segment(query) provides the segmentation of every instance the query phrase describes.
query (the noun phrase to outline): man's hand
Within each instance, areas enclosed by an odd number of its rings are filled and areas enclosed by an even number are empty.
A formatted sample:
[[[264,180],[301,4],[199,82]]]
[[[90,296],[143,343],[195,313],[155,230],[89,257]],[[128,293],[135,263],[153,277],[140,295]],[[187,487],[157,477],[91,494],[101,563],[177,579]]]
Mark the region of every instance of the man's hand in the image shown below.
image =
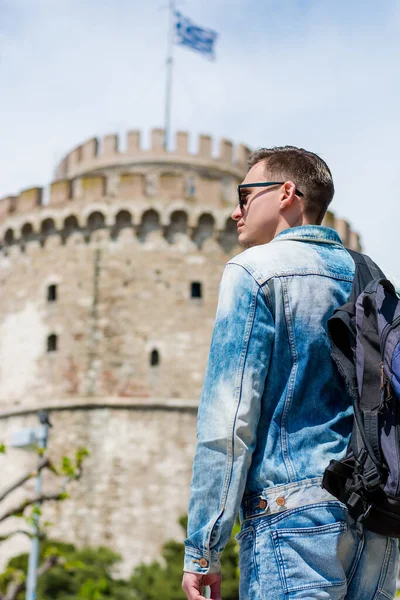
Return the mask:
[[[222,600],[221,591],[221,582],[222,578],[220,573],[203,575],[193,573],[185,572],[183,577],[182,586],[188,600],[206,600],[202,594],[204,586],[210,586],[211,590],[211,600]]]

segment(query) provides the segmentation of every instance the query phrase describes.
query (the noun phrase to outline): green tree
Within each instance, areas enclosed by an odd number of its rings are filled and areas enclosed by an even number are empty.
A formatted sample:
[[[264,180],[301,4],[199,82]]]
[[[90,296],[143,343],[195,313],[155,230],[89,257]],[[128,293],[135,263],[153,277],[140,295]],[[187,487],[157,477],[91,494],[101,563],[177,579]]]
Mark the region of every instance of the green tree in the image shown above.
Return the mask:
[[[58,562],[38,579],[37,600],[135,600],[135,596],[128,581],[116,578],[113,575],[115,568],[121,560],[120,556],[111,550],[103,547],[77,549],[74,545],[51,541],[47,540],[41,544],[40,555],[40,564],[45,564],[49,557],[59,556]],[[0,591],[5,594],[10,582],[21,576],[24,580],[27,570],[28,554],[21,554],[11,559],[8,563],[5,573],[0,576]],[[20,591],[15,600],[24,600],[24,592]]]
[[[160,560],[154,561],[150,564],[142,564],[135,568],[129,580],[117,579],[114,574],[121,560],[120,555],[105,547],[77,549],[74,545],[46,540],[41,543],[40,552],[40,562],[41,566],[51,563],[51,567],[44,571],[38,579],[37,600],[187,600],[181,588],[184,547],[183,543],[169,540],[163,547]],[[223,576],[222,593],[224,600],[238,600],[238,547],[234,536],[238,530],[237,524],[221,558]],[[25,582],[28,560],[28,554],[21,554],[10,560],[5,571],[0,577],[0,598],[8,599],[9,588],[18,581]],[[13,600],[24,600],[23,587],[13,596]],[[187,518],[180,518],[181,528],[186,529]]]
[[[42,528],[38,529],[38,522],[41,515],[42,505],[48,502],[59,502],[68,498],[68,490],[71,483],[79,480],[82,476],[84,459],[89,455],[87,448],[77,449],[73,457],[63,456],[60,466],[54,463],[43,448],[37,449],[38,461],[36,468],[22,474],[14,480],[12,484],[0,491],[0,523],[6,523],[11,517],[19,517],[21,521],[21,526],[11,530],[7,533],[0,536],[0,543],[5,542],[11,537],[17,534],[22,534],[31,539],[36,533],[41,540],[45,538],[46,523],[40,523]],[[0,600],[17,600],[25,588],[26,580],[26,571],[12,567],[9,567],[4,575],[0,589]],[[34,494],[30,491],[23,500],[16,500],[12,503],[12,495],[16,490],[25,489],[24,486],[38,475],[47,471],[52,473],[57,483],[52,491],[46,493]],[[58,553],[47,552],[39,566],[38,577],[43,575],[48,571],[64,560]],[[7,450],[4,444],[0,444],[0,454],[5,455]],[[6,455],[3,460],[7,460]]]
[[[135,594],[135,600],[184,600],[187,598],[181,589],[182,575],[182,569],[184,554],[184,544],[174,541],[169,541],[163,547],[162,554],[162,561],[154,561],[150,564],[140,564],[134,571],[130,580],[131,588]],[[240,528],[237,524],[233,530],[232,535],[225,549],[221,561],[223,578],[222,585],[222,597],[226,600],[238,600],[239,571],[238,566],[238,545],[234,537]],[[183,516],[180,520],[181,527],[186,531],[187,518]]]

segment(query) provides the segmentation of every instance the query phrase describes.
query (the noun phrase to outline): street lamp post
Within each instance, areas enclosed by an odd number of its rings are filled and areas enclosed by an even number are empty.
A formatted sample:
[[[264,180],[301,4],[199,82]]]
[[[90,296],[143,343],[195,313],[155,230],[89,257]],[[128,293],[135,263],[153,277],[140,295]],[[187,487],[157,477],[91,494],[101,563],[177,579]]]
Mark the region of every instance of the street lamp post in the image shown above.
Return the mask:
[[[40,423],[39,427],[35,429],[25,429],[15,433],[12,439],[12,446],[17,448],[34,449],[39,450],[38,457],[38,466],[42,458],[43,452],[47,447],[50,423],[49,416],[47,411],[39,411],[38,415]],[[26,600],[36,600],[37,578],[39,551],[39,521],[40,519],[39,512],[34,511],[33,518],[33,530],[32,543],[28,566],[26,593]],[[37,498],[42,494],[42,474],[38,468],[36,479],[35,490]],[[41,504],[36,504],[35,507],[39,508]]]

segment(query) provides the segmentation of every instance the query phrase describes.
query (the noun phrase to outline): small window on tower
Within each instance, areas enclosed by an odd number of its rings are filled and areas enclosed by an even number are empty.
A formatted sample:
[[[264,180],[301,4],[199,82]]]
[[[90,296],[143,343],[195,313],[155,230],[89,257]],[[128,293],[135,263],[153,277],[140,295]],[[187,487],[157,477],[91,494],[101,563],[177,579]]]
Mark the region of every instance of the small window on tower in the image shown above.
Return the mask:
[[[159,353],[157,350],[153,350],[151,353],[150,362],[151,366],[154,367],[159,365],[160,360]]]
[[[192,282],[191,285],[191,297],[194,298],[202,298],[202,284],[199,282]]]
[[[47,352],[53,352],[57,351],[58,339],[56,335],[54,334],[52,334],[48,336],[47,341]]]
[[[48,290],[47,297],[48,302],[55,302],[57,299],[57,285],[53,285],[55,284],[48,286]]]

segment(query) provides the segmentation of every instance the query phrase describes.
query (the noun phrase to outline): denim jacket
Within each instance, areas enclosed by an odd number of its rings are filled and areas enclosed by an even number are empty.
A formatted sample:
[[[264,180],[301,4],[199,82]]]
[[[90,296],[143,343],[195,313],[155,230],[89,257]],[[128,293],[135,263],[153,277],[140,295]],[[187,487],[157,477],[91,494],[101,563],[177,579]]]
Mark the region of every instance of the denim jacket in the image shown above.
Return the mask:
[[[240,509],[242,519],[272,513],[302,505],[334,498],[321,488],[322,473],[331,459],[339,460],[344,456],[352,427],[351,400],[336,372],[331,357],[326,323],[335,308],[345,302],[350,292],[354,273],[354,263],[335,230],[321,226],[307,225],[282,231],[270,243],[249,248],[228,262],[220,284],[218,305],[208,362],[198,413],[197,439],[189,506],[188,536],[185,542],[185,570],[202,574],[220,571],[220,555],[230,536],[235,519]]]

